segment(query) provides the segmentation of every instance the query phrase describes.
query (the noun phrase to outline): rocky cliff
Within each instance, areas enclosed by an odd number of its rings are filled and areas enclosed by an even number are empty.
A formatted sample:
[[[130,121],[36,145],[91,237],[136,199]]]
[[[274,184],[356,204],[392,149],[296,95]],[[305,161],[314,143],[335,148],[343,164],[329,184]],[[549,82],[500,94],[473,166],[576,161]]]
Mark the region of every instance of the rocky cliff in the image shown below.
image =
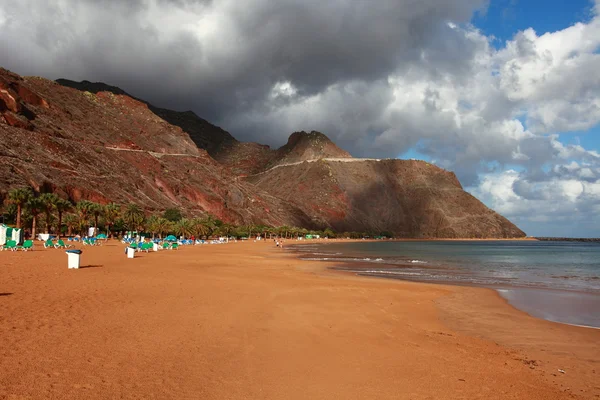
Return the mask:
[[[122,203],[135,202],[149,209],[161,210],[170,207],[182,207],[193,213],[208,212],[224,220],[235,223],[256,223],[297,225],[312,224],[302,211],[231,174],[190,139],[190,135],[178,127],[170,124],[150,110],[146,104],[128,96],[107,91],[89,92],[72,89],[42,78],[22,78],[5,70],[0,70],[0,192],[5,192],[13,186],[28,185],[39,191],[51,191],[74,201],[87,199],[103,203],[111,201]]]
[[[29,185],[40,191],[52,191],[72,200],[88,199],[100,202],[135,202],[149,209],[161,210],[176,206],[193,213],[207,212],[231,223],[258,223],[322,228],[329,227],[342,231],[394,232],[404,237],[519,237],[525,235],[518,228],[464,191],[453,174],[425,162],[396,160],[356,160],[339,148],[324,135],[317,132],[295,132],[279,150],[253,143],[240,143],[228,133],[190,112],[177,112],[155,107],[114,87],[100,83],[65,81],[54,82],[40,78],[23,78],[0,68],[0,194],[18,185]]]
[[[423,161],[395,160],[323,159],[316,161],[277,167],[247,178],[257,186],[299,207],[313,220],[320,224],[328,225],[339,231],[350,231],[393,232],[400,237],[421,238],[506,238],[526,236],[523,232],[505,218],[488,208],[473,196],[464,191],[454,174]]]

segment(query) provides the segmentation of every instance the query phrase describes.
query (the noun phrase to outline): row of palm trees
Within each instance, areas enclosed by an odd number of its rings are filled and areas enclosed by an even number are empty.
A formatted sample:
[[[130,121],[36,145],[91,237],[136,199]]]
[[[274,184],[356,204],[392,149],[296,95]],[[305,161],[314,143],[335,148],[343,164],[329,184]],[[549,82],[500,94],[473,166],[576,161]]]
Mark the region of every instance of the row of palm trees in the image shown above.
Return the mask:
[[[71,235],[77,233],[84,235],[87,227],[103,228],[109,236],[114,232],[132,231],[145,232],[160,237],[172,233],[186,237],[194,236],[198,238],[216,236],[252,237],[259,234],[264,237],[280,237],[291,238],[308,234],[335,237],[334,232],[328,229],[324,231],[311,231],[302,228],[285,226],[275,227],[260,225],[251,225],[237,226],[225,223],[209,215],[200,217],[184,218],[176,211],[149,215],[137,204],[120,205],[115,203],[101,204],[86,200],[82,200],[74,204],[52,193],[35,194],[30,188],[17,188],[9,191],[5,200],[6,205],[13,207],[16,215],[16,227],[21,229],[25,217],[31,224],[31,236],[35,238],[42,216],[46,233]]]

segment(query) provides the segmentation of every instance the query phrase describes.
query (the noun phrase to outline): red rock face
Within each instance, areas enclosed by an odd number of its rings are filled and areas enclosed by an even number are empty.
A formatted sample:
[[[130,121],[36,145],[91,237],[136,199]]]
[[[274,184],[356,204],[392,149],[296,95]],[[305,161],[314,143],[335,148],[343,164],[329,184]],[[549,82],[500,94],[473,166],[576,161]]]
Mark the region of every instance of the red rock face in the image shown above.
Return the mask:
[[[124,204],[134,202],[149,210],[162,210],[172,207],[181,207],[190,215],[209,212],[226,222],[237,223],[266,223],[272,225],[311,225],[310,219],[299,210],[237,178],[198,147],[182,129],[168,123],[150,110],[146,104],[122,94],[103,92],[96,94],[68,88],[44,79],[23,79],[5,70],[0,70],[0,80],[2,87],[0,127],[0,154],[9,156],[0,158],[0,193],[18,185],[30,185],[36,190],[53,191],[76,202],[85,199],[101,203],[112,201]],[[254,203],[244,201],[251,197],[261,200]],[[276,212],[265,212],[265,205]]]
[[[0,110],[6,110],[10,111],[14,113],[19,113],[21,110],[21,106],[18,100],[19,99],[18,95],[11,90],[7,88],[3,87],[1,80],[0,83]]]
[[[5,111],[2,115],[6,123],[11,126],[31,131],[35,127],[25,117],[14,113],[10,111]]]
[[[19,96],[23,102],[37,106],[45,108],[49,108],[49,106],[45,99],[44,99],[37,94],[33,92],[27,88],[21,85],[16,85],[16,90]]]
[[[523,232],[464,191],[454,174],[424,162],[395,160],[383,161],[353,161],[348,153],[340,149],[323,134],[299,132],[293,134],[286,145],[276,150],[254,143],[240,143],[226,132],[189,112],[181,113],[157,108],[129,96],[120,89],[101,84],[69,82],[69,88],[41,78],[24,79],[0,68],[0,195],[15,186],[30,185],[36,190],[55,192],[76,202],[85,199],[101,203],[136,203],[150,211],[180,206],[189,216],[210,213],[224,221],[239,224],[285,225],[312,228],[331,227],[339,231],[379,232],[388,231],[407,237],[523,237]],[[317,160],[324,158],[344,159],[351,162]]]
[[[0,77],[0,113],[3,120],[9,125],[14,127],[31,131],[35,126],[28,121],[35,118],[35,114],[25,105],[30,104],[41,107],[48,108],[48,104],[43,98],[26,87],[22,85],[22,79],[14,74],[6,73]]]
[[[323,221],[338,231],[352,231],[377,233],[388,231],[402,237],[421,238],[502,238],[523,237],[526,233],[464,191],[454,174],[422,161],[396,160],[358,161],[353,162],[323,161],[279,167],[248,178],[258,187],[291,202],[317,221]]]

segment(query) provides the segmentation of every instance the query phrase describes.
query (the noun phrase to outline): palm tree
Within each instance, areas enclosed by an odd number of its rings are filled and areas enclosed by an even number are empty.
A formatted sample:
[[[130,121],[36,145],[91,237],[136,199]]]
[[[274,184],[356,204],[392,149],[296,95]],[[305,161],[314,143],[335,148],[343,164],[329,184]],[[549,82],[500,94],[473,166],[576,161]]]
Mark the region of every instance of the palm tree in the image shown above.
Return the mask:
[[[257,227],[256,225],[257,233],[259,233],[262,238],[262,239],[266,239],[268,228],[266,225],[258,225]]]
[[[183,236],[184,240],[187,235],[189,235],[192,230],[192,226],[189,219],[184,218],[174,223],[173,227],[175,231],[176,234]]]
[[[158,231],[158,219],[161,218],[156,215],[151,215],[146,221],[146,226],[148,230],[152,233],[152,239],[154,239],[156,234]]]
[[[248,232],[248,238],[250,239],[252,238],[252,234],[255,229],[259,229],[252,224],[248,224],[247,228]]]
[[[98,232],[98,222],[99,216],[103,214],[104,210],[104,209],[103,205],[99,204],[100,203],[91,202],[91,214],[93,215],[94,219],[94,231],[96,235]]]
[[[80,232],[83,233],[83,231],[90,215],[91,214],[95,204],[87,200],[82,200],[77,203],[76,208],[79,218],[79,224]]]
[[[160,239],[162,239],[163,235],[173,230],[173,223],[169,220],[165,218],[161,217],[158,217],[156,221],[156,227],[155,227]]]
[[[269,239],[272,239],[273,234],[276,232],[276,228],[266,226],[264,231],[265,233],[265,240],[267,234],[269,235]]]
[[[16,205],[17,209],[16,226],[17,228],[21,228],[21,224],[22,208],[34,194],[30,188],[16,188],[9,191],[7,198],[7,203]]]
[[[78,228],[79,226],[79,219],[77,215],[73,214],[68,214],[64,216],[64,221],[67,227],[67,236],[71,236],[73,230]]]
[[[198,218],[194,218],[191,222],[192,229],[192,233],[197,237],[200,238],[208,235],[210,231],[209,227],[205,224],[205,221]]]
[[[226,236],[228,242],[230,234],[235,230],[235,227],[233,225],[225,223],[220,227],[220,231]]]
[[[51,225],[52,211],[56,208],[56,204],[59,200],[59,198],[56,194],[52,193],[42,193],[38,198],[41,205],[46,216],[46,233],[51,233]]]
[[[36,236],[37,218],[44,208],[43,203],[38,199],[40,198],[32,197],[25,203],[25,208],[30,216],[32,217],[32,232],[31,236],[34,240]]]
[[[291,228],[289,226],[285,226],[285,225],[278,229],[279,235],[280,237],[283,233],[284,234],[284,238],[287,239],[288,232],[289,232]]]
[[[58,217],[57,226],[58,234],[60,237],[62,225],[63,214],[71,210],[73,206],[70,201],[59,198],[55,205],[57,211]]]
[[[202,222],[203,224],[207,229],[207,237],[212,235],[216,229],[217,227],[215,219],[209,214],[204,218]]]
[[[304,238],[305,238],[309,231],[305,228],[301,228],[299,234]]]
[[[128,205],[123,213],[123,218],[128,228],[132,230],[137,230],[142,228],[144,222],[145,216],[144,211],[136,204],[132,203]]]
[[[158,234],[160,239],[162,239],[164,233],[166,233],[173,229],[173,222],[166,218],[155,215],[152,215],[147,221],[147,229],[149,229],[152,234],[154,240],[155,234]],[[190,220],[190,229],[193,234],[193,224]]]
[[[107,227],[107,236],[109,236],[111,229],[114,225],[116,221],[119,217],[121,210],[121,206],[115,203],[110,203],[104,206],[104,217]]]

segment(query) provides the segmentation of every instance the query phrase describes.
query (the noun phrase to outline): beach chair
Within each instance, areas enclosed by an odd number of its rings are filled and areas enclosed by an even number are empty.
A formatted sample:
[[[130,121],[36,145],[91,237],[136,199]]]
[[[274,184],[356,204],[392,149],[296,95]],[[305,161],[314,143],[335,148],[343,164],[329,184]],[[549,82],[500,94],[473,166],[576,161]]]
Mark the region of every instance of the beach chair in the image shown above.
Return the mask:
[[[179,244],[178,243],[174,243],[172,244],[170,249],[175,250],[177,250],[179,246]]]
[[[16,241],[12,240],[10,240],[6,242],[5,248],[6,250],[17,251],[18,249],[18,247]]]
[[[153,243],[151,242],[146,242],[148,243],[143,243],[141,247],[141,251],[146,251],[147,253],[151,250],[153,250]]]
[[[162,249],[165,250],[170,248],[170,244],[167,242],[163,242],[162,245]]]
[[[59,239],[55,245],[55,248],[61,248],[65,249],[66,248],[71,247],[71,245],[66,245],[64,241],[61,239]]]
[[[21,247],[21,250],[25,251],[32,250],[34,245],[33,240],[26,240]]]
[[[44,248],[55,248],[55,244],[53,243],[51,239],[49,239],[44,242]]]

